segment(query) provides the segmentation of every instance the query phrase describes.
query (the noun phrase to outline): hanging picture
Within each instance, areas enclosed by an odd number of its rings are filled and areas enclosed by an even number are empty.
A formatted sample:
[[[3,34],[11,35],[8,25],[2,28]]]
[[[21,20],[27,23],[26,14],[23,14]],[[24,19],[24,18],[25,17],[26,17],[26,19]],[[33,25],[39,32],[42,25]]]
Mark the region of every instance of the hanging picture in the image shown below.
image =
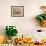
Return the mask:
[[[23,17],[24,15],[24,6],[11,6],[11,16],[14,17]]]

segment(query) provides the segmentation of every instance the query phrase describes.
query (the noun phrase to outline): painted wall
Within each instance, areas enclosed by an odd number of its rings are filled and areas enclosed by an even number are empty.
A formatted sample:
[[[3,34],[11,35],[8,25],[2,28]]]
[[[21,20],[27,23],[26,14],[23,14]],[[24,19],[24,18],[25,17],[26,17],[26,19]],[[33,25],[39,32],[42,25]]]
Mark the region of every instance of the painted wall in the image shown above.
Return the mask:
[[[18,36],[21,36],[23,34],[25,36],[31,36],[33,33],[33,35],[37,33],[36,30],[37,29],[42,29],[46,30],[45,28],[43,28],[39,27],[38,23],[36,21],[35,17],[36,15],[41,13],[40,6],[42,5],[46,5],[46,0],[0,0],[0,34],[2,34],[3,33],[4,35],[4,30],[6,25],[15,25],[16,26],[18,31],[19,31]],[[11,17],[11,6],[24,6],[24,17]],[[40,32],[40,34],[41,34],[41,33]],[[40,37],[41,37],[41,36],[40,35]]]

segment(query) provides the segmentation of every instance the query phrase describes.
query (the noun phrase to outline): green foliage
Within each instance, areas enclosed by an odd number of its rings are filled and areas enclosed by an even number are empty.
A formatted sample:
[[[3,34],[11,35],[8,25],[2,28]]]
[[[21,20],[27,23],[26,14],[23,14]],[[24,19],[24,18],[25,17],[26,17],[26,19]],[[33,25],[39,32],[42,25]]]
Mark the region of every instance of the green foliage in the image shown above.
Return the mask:
[[[43,20],[43,17],[42,16],[38,16],[35,18],[41,21]]]
[[[6,37],[7,35],[10,39],[12,36],[16,36],[18,32],[15,26],[6,26],[6,30],[5,28],[6,32],[5,31]]]
[[[44,21],[42,20],[46,19],[46,14],[43,14],[36,16],[36,19],[40,21]]]
[[[44,15],[45,21],[46,19],[46,15]]]

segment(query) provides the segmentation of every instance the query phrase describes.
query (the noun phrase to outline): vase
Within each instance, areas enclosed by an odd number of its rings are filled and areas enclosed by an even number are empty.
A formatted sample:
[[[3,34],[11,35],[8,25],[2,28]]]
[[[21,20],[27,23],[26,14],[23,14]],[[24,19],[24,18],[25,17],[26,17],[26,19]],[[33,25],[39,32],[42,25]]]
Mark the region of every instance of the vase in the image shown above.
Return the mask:
[[[12,36],[11,41],[12,39],[12,44],[15,44],[14,40],[18,37],[16,36]]]
[[[46,20],[43,20],[41,23],[42,28],[43,27],[46,27]]]
[[[7,39],[7,43],[10,44],[13,42],[9,39]]]

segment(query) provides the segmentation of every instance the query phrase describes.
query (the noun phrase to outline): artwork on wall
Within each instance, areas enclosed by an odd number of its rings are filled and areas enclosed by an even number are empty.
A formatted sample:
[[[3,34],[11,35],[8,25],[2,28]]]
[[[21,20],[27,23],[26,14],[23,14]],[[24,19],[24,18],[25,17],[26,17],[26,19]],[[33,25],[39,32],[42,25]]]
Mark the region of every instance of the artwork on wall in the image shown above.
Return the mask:
[[[24,6],[11,6],[11,16],[14,17],[24,17]]]

